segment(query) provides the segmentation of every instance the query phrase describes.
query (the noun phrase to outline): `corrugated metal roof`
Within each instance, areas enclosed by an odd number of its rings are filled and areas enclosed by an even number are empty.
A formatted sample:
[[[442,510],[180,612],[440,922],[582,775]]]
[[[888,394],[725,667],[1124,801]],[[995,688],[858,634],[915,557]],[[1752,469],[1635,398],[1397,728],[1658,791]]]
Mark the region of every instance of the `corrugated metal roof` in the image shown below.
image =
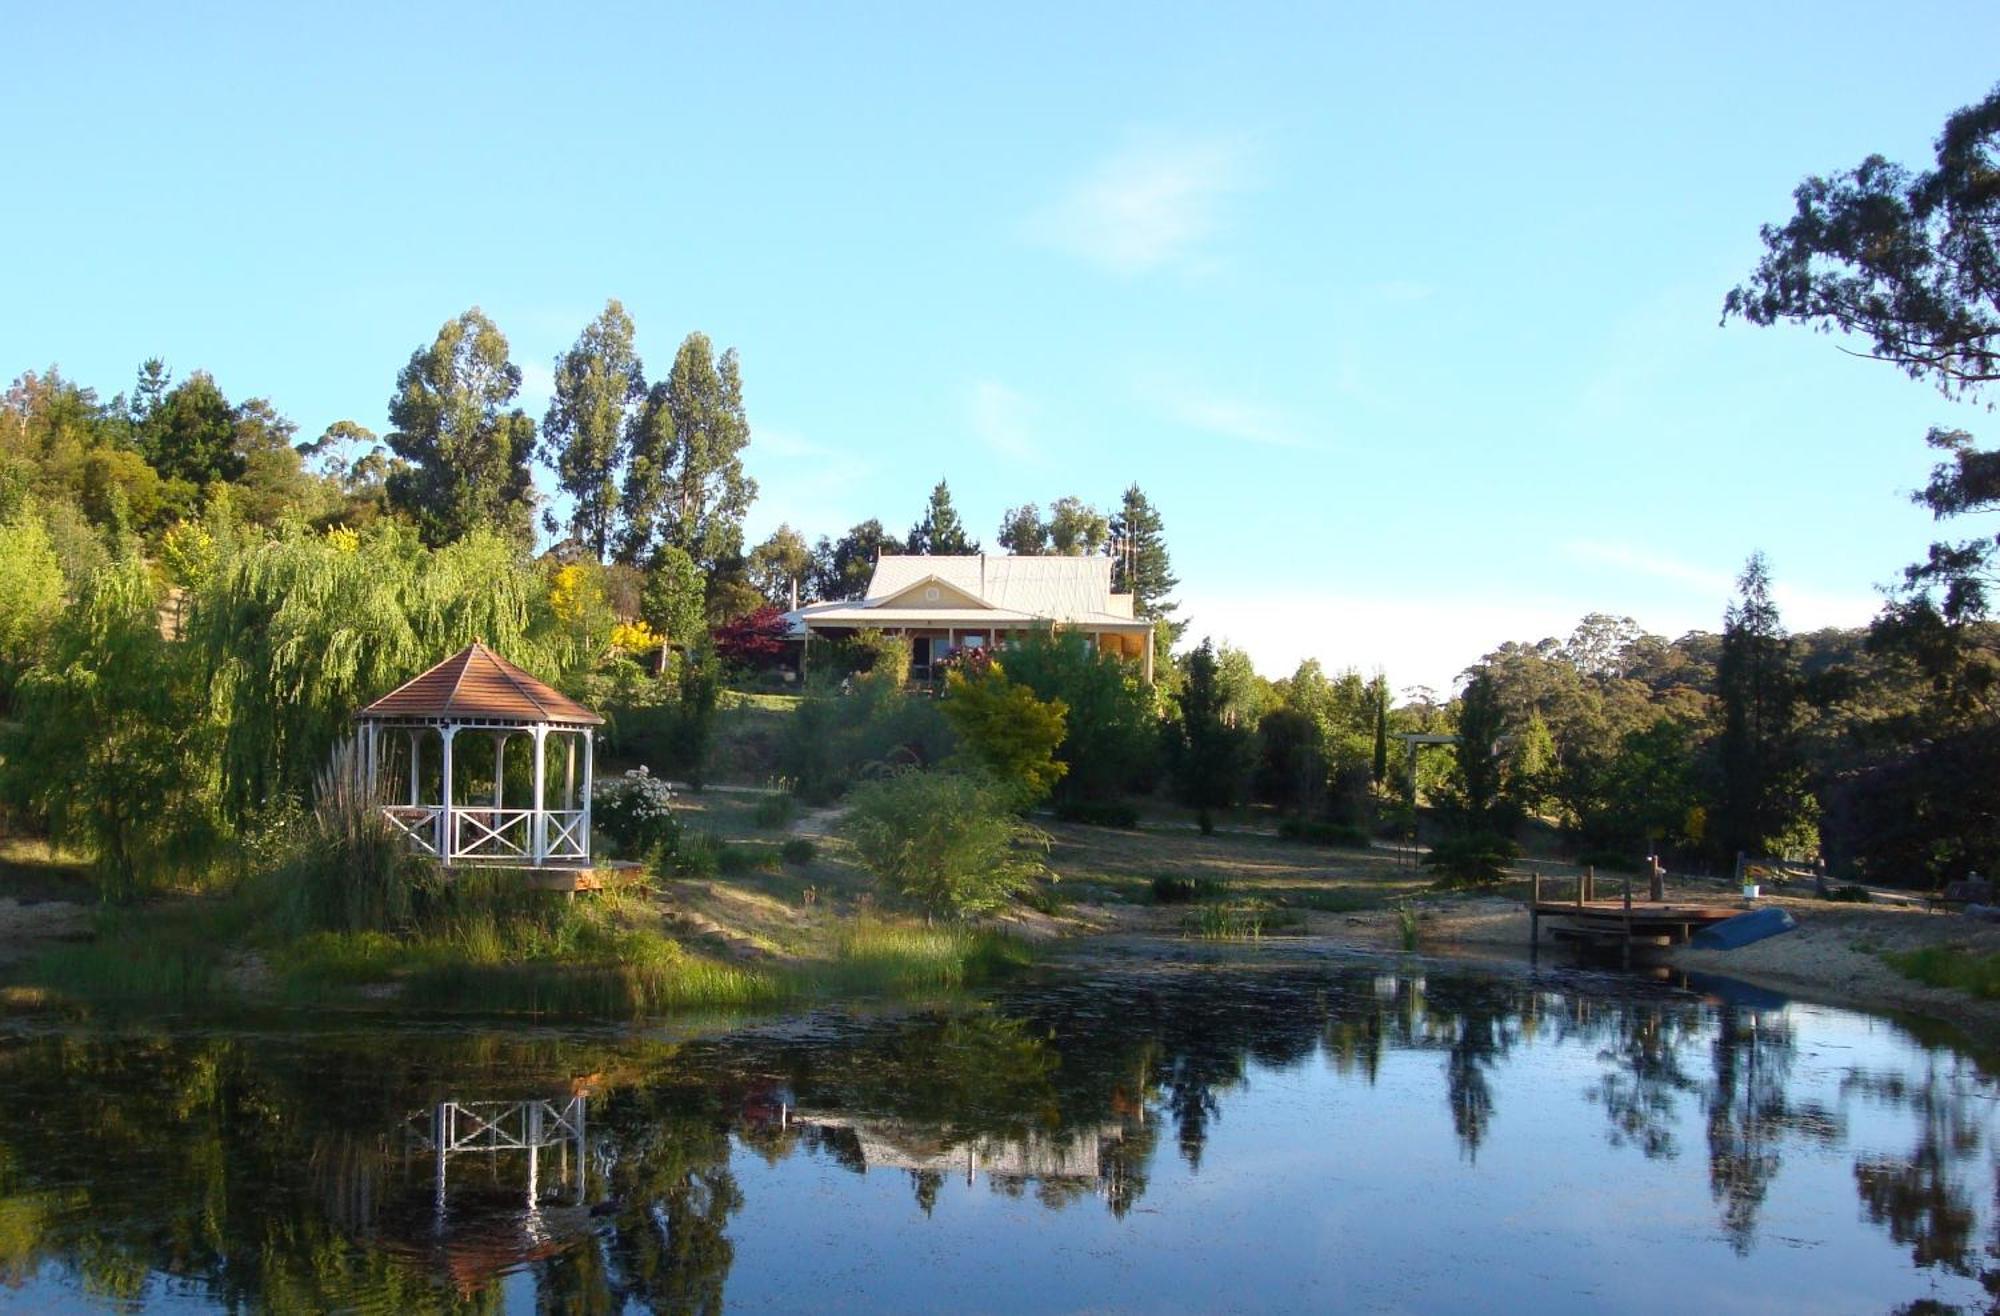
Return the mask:
[[[507,661],[478,641],[371,703],[354,715],[359,720],[432,719],[483,719],[599,726],[604,719]]]
[[[885,555],[878,560],[863,606],[873,606],[933,577],[1000,610],[1061,622],[1091,621],[1131,616],[1130,596],[1112,594],[1112,560],[1104,557],[982,555]]]

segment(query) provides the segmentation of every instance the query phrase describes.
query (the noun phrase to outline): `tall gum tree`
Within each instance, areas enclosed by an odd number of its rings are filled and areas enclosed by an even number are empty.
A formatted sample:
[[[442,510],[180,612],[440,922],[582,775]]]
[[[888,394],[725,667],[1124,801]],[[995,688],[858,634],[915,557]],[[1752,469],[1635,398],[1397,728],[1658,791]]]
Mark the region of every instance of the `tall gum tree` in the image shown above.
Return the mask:
[[[559,487],[574,499],[569,531],[602,562],[612,548],[620,510],[618,479],[624,460],[631,414],[646,392],[642,362],[634,347],[634,324],[618,300],[612,299],[554,364],[554,391],[542,426],[542,458],[555,472]]]
[[[518,408],[509,409],[520,389],[521,371],[510,360],[506,337],[477,306],[443,325],[431,345],[417,349],[397,377],[397,389],[389,404],[388,446],[405,464],[388,478],[389,503],[411,517],[429,545],[455,542],[479,527],[493,528],[524,544],[533,536],[534,491],[530,466],[535,436],[534,421]]]
[[[1892,365],[1951,399],[1980,402],[2000,376],[2000,87],[1982,101],[1951,114],[1935,142],[1935,167],[1918,173],[1873,154],[1845,173],[1808,177],[1794,190],[1794,216],[1760,231],[1766,252],[1748,281],[1728,293],[1722,314],[1765,326],[1784,321],[1867,340],[1863,355]],[[2000,639],[1992,625],[1992,592],[2000,579],[2000,537],[1990,535],[1933,544],[1926,559],[1905,569],[1902,590],[1877,625],[1877,639],[1918,659],[1956,706],[1954,713],[1992,712],[2000,681]],[[1915,500],[1939,520],[2000,512],[2000,451],[1980,448],[1962,427],[1934,426],[1925,441],[1944,456]]]
[[[757,484],[744,473],[742,456],[752,437],[744,406],[738,354],[731,348],[717,357],[706,334],[690,333],[678,350],[667,377],[653,385],[630,423],[629,461],[620,498],[625,524],[619,547],[620,560],[636,564],[647,560],[656,546],[671,545],[684,550],[705,574],[713,576],[725,560],[742,555],[742,521],[757,493]]]

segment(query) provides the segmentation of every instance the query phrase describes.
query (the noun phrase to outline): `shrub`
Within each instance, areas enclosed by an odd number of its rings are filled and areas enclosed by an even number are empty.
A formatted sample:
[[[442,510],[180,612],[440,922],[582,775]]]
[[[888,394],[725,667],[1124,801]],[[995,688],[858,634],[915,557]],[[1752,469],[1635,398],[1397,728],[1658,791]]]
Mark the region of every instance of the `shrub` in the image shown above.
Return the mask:
[[[855,791],[844,829],[854,844],[862,863],[896,894],[922,907],[927,914],[961,917],[998,907],[1044,870],[1026,851],[1038,843],[1046,849],[1046,838],[1018,820],[1005,792],[977,779],[944,771],[907,771],[869,783]]]
[[[1053,756],[1064,739],[1067,705],[1060,699],[1040,699],[1030,688],[1009,680],[998,663],[953,668],[948,672],[941,710],[961,738],[965,755],[1013,795],[1018,806],[1026,807],[1046,797],[1068,768]]]
[[[1858,884],[1848,884],[1830,888],[1825,894],[1824,898],[1829,901],[1843,903],[1870,903],[1873,899],[1868,889]]]
[[[793,796],[781,793],[772,793],[759,799],[753,811],[753,824],[760,829],[773,830],[781,829],[791,821],[796,811],[796,805]]]
[[[674,842],[678,828],[671,807],[672,791],[664,780],[653,777],[643,765],[618,777],[597,781],[593,788],[591,821],[594,834],[609,839],[620,853],[632,856],[645,856]]]
[[[757,872],[774,872],[778,864],[778,850],[773,846],[754,843],[721,844],[717,852],[718,870],[725,876],[738,877]]]
[[[1287,817],[1278,822],[1278,834],[1285,839],[1320,845],[1349,847],[1367,849],[1370,844],[1370,839],[1365,829],[1350,824],[1329,822]]]
[[[1151,886],[1152,900],[1157,904],[1182,904],[1221,899],[1227,892],[1223,883],[1209,877],[1160,876],[1153,879]]]
[[[1521,857],[1521,847],[1511,839],[1488,833],[1474,833],[1445,839],[1435,844],[1425,859],[1426,864],[1438,870],[1440,884],[1449,886],[1481,884],[1498,880],[1504,873],[1507,865]]]
[[[1139,825],[1139,812],[1134,806],[1121,802],[1098,802],[1079,800],[1065,800],[1057,803],[1054,809],[1055,815],[1061,821],[1089,825],[1133,829]]]
[[[709,832],[682,834],[673,845],[660,848],[655,864],[655,873],[662,878],[713,879],[721,870],[722,844]]]
[[[780,847],[780,856],[785,863],[800,866],[808,864],[813,860],[817,848],[812,841],[804,838],[792,838],[784,841]]]

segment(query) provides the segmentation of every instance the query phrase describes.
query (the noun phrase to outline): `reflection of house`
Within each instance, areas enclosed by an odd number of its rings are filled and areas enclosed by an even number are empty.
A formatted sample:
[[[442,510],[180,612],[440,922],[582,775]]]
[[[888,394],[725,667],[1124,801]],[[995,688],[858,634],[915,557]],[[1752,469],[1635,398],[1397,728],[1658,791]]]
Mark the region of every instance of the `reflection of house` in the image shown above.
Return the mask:
[[[1112,559],[1098,557],[981,555],[885,556],[878,559],[865,598],[807,605],[786,615],[794,633],[810,647],[813,637],[844,637],[868,628],[906,637],[911,642],[913,676],[930,677],[935,665],[955,651],[1005,646],[1009,637],[1047,628],[1085,637],[1098,648],[1140,664],[1148,684],[1153,678],[1152,622],[1134,617],[1133,596],[1112,592]]]
[[[963,1174],[969,1183],[976,1172],[984,1172],[993,1180],[1042,1181],[1074,1180],[1095,1182],[1103,1176],[1107,1149],[1125,1139],[1124,1125],[1114,1122],[1049,1134],[1033,1131],[1015,1139],[984,1135],[957,1141],[948,1139],[937,1126],[887,1119],[855,1119],[839,1115],[790,1112],[792,1125],[850,1132],[858,1144],[863,1168]]]

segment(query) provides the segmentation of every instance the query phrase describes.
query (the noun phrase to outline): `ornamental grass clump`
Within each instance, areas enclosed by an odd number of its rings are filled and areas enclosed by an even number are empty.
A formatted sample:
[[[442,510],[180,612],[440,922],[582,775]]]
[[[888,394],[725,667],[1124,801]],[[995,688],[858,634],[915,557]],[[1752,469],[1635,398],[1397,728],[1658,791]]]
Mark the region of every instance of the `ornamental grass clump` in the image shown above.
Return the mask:
[[[316,930],[342,932],[395,931],[409,927],[440,883],[437,867],[429,857],[418,853],[382,813],[379,796],[369,788],[364,754],[353,739],[339,742],[315,779],[313,808],[301,821],[289,855],[275,870],[275,886],[290,925],[299,932]]]

